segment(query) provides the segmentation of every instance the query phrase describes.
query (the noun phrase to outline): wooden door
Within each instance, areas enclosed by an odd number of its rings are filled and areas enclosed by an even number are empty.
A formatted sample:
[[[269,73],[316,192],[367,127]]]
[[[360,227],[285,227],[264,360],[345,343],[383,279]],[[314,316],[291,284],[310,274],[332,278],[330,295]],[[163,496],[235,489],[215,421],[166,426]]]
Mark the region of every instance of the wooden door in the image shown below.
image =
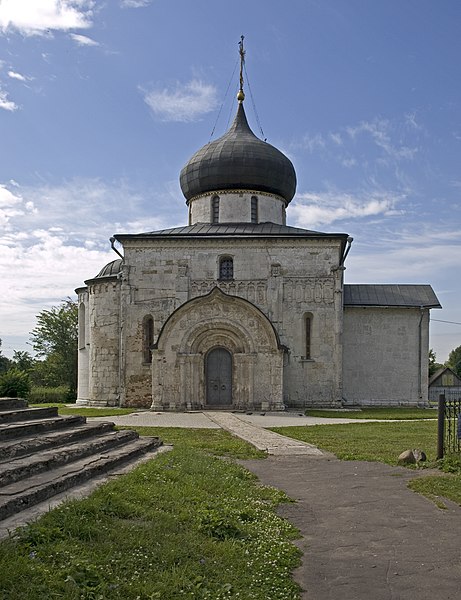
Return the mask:
[[[206,359],[207,405],[216,406],[227,406],[232,404],[232,358],[231,353],[224,348],[218,347],[208,352]]]

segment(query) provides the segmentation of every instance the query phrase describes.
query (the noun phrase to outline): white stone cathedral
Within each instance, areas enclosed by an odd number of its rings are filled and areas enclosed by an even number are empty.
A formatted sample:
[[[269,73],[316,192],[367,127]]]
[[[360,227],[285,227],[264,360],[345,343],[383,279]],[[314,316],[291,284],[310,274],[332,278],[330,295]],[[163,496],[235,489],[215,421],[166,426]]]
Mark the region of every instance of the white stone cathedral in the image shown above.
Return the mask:
[[[429,310],[440,305],[430,285],[344,285],[345,260],[352,241],[346,233],[323,233],[286,226],[286,210],[296,191],[296,173],[290,160],[274,147],[254,135],[247,122],[240,89],[237,115],[227,134],[198,150],[181,171],[180,182],[189,212],[188,226],[138,234],[119,234],[112,237],[123,246],[123,258],[114,260],[76,291],[79,299],[79,404],[142,407],[174,411],[214,409],[271,411],[347,405],[427,404],[428,391]]]

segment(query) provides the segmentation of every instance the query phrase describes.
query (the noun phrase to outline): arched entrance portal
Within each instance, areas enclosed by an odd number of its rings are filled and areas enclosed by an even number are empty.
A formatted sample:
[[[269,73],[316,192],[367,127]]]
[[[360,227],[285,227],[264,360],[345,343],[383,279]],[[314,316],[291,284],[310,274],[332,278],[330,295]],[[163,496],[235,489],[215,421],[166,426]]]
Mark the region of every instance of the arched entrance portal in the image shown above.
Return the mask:
[[[279,343],[277,334],[269,319],[254,305],[242,298],[227,295],[215,287],[209,294],[188,301],[173,312],[163,326],[154,349],[152,364],[152,408],[156,410],[200,410],[206,407],[239,410],[280,410],[283,405],[283,350]]]
[[[222,347],[215,347],[208,352],[206,356],[205,372],[206,380],[206,404],[209,406],[228,406],[232,405],[232,356],[230,352]]]

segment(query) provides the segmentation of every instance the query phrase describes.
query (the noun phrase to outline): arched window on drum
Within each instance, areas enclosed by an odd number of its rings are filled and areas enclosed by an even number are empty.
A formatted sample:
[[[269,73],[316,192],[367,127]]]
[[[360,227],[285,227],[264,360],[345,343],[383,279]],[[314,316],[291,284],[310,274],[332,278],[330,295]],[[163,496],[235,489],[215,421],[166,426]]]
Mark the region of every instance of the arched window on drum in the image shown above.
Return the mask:
[[[211,202],[211,222],[214,224],[219,223],[220,200],[219,196],[216,195],[212,197]]]
[[[251,199],[251,223],[258,223],[258,199],[256,196],[252,196]]]

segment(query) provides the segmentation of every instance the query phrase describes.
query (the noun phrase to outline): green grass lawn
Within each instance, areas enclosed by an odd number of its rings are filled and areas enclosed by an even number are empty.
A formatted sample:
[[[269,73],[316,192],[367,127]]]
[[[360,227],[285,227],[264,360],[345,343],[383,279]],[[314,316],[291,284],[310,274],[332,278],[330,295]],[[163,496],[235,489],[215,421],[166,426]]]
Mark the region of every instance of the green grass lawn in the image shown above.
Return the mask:
[[[165,433],[165,442],[175,441],[175,448],[140,466],[129,474],[112,481],[94,492],[88,499],[70,502],[50,512],[23,530],[18,537],[0,542],[0,598],[11,600],[48,600],[52,598],[98,600],[200,599],[217,600],[232,598],[244,600],[294,600],[299,598],[299,591],[290,574],[299,561],[299,552],[292,542],[298,533],[289,523],[275,515],[276,505],[289,500],[282,492],[259,485],[256,477],[231,460],[224,460],[215,455],[235,456],[253,458],[261,453],[222,430],[152,429],[145,433]]]
[[[163,440],[164,444],[174,444],[175,448],[188,449],[200,449],[209,454],[213,454],[219,456],[225,456],[237,459],[266,458],[267,454],[244,441],[227,433],[220,429],[200,429],[169,427],[139,427],[121,426],[116,429],[132,429],[137,431],[140,435],[159,437]]]
[[[425,451],[429,461],[436,459],[437,430],[437,423],[433,421],[412,421],[406,422],[340,424],[270,428],[274,431],[283,435],[311,443],[334,454],[339,458],[345,460],[367,460],[384,462],[396,466],[399,454],[406,449],[419,448]]]
[[[338,411],[332,410],[324,410],[310,409],[305,412],[307,416],[327,418],[342,418],[365,419],[394,420],[432,419],[437,419],[437,409],[401,408],[364,408],[357,410],[342,410]]]

